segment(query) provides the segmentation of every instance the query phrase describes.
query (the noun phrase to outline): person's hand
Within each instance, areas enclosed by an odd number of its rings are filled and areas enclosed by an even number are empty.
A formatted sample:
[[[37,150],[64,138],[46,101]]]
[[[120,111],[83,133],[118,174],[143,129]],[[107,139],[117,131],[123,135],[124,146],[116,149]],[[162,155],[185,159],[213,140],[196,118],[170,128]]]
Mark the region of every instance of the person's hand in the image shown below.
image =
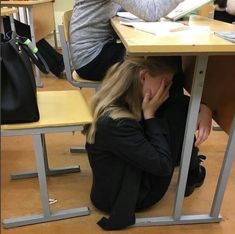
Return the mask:
[[[198,116],[197,124],[197,128],[196,137],[195,146],[197,146],[199,145],[207,139],[209,135],[211,130],[212,120],[212,115],[211,111],[205,104],[201,104]]]
[[[155,93],[153,97],[151,97],[151,93],[150,90],[146,92],[143,99],[142,106],[143,114],[145,119],[149,119],[154,117],[155,113],[157,110],[161,105],[169,96],[169,90],[172,84],[172,82],[171,82],[167,84],[166,80],[164,78],[161,82],[160,86],[156,93]]]

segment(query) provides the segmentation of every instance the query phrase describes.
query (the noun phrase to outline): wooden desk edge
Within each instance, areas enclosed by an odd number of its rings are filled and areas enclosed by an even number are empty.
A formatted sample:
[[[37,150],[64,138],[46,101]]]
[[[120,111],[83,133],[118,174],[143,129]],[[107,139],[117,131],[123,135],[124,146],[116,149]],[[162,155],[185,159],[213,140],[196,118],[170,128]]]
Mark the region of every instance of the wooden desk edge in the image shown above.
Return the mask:
[[[26,6],[31,6],[39,4],[47,3],[52,2],[52,3],[55,1],[51,0],[40,0],[36,1],[1,1],[1,7],[6,6],[13,6],[18,7],[23,6],[28,7]]]
[[[1,16],[8,16],[13,14],[17,12],[17,10],[13,8],[1,8]]]

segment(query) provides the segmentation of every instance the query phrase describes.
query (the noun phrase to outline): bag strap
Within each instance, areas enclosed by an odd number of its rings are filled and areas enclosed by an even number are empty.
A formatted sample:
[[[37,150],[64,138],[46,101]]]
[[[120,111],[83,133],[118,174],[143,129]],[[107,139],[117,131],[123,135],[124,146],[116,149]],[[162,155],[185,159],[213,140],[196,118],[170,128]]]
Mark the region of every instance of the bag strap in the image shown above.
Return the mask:
[[[32,42],[28,39],[27,39],[23,42],[21,42],[22,41],[22,38],[20,38],[21,41],[19,42],[19,43],[23,49],[30,58],[31,60],[43,73],[48,74],[49,72],[49,68],[46,62],[39,52],[38,51],[37,47],[32,47]]]
[[[9,32],[5,34],[1,34],[1,38],[4,38],[6,42],[8,41],[13,47],[14,49],[16,44],[17,45],[21,47],[23,49],[30,59],[43,73],[48,74],[49,72],[49,68],[46,62],[42,56],[39,52],[36,46],[33,45],[33,44],[28,38],[17,35],[16,32],[12,31]]]

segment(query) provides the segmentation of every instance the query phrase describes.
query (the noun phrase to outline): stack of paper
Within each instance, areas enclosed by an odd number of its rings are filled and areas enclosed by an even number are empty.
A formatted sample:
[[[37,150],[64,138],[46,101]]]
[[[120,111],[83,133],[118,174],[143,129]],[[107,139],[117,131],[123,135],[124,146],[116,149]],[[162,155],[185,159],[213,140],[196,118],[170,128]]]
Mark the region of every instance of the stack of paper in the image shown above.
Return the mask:
[[[166,34],[170,32],[176,32],[188,29],[190,27],[188,26],[178,22],[166,22],[168,21],[162,22],[136,22],[124,21],[120,21],[121,24],[133,27],[139,30],[153,34],[158,35]]]
[[[235,43],[235,31],[230,31],[232,32],[228,31],[225,31],[227,32],[215,32],[215,36],[216,35],[225,39],[234,43]]]
[[[129,12],[117,12],[117,16],[131,20],[133,20],[140,19],[138,17],[133,14]]]

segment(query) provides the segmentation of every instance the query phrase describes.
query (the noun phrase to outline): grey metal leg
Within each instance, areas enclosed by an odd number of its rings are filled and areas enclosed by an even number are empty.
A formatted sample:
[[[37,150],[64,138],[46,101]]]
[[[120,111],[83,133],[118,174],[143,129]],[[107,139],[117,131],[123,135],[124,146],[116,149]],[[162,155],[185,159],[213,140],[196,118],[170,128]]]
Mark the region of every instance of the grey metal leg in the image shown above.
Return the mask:
[[[215,218],[219,216],[219,214],[222,202],[224,195],[225,190],[228,180],[231,169],[235,155],[235,118],[234,116],[233,123],[231,129],[227,147],[222,167],[220,173],[219,179],[218,181],[216,190],[212,206],[211,213],[210,215]]]
[[[175,204],[173,214],[175,221],[180,219],[186,184],[188,172],[190,161],[194,136],[196,128],[197,119],[200,106],[201,98],[206,70],[207,67],[208,57],[207,55],[197,56],[195,67],[194,76],[190,101],[188,115],[186,125],[184,140],[182,151],[181,164],[179,174],[177,190],[176,195]]]
[[[57,37],[56,30],[53,30],[54,42],[56,50],[57,49],[58,49]]]
[[[70,153],[87,153],[87,152],[84,146],[83,147],[81,146],[82,147],[76,146],[74,146],[70,148]]]
[[[173,212],[172,216],[155,217],[151,217],[141,218],[136,219],[136,224],[133,226],[143,226],[166,225],[180,224],[201,223],[218,222],[221,220],[221,216],[217,215],[211,216],[210,214],[190,215],[181,215],[182,206],[184,198],[184,194],[186,185],[188,171],[189,167],[194,135],[196,128],[196,123],[198,115],[200,104],[203,87],[204,80],[207,66],[208,56],[202,55],[197,57],[194,74],[194,77],[192,89],[186,126],[185,132],[184,141],[182,152],[181,163],[178,181],[175,203]]]
[[[12,15],[9,16],[10,18],[11,30],[14,31],[15,31],[15,28],[14,19]]]
[[[221,219],[221,217],[214,218],[207,214],[201,214],[199,215],[184,215],[180,216],[180,218],[176,220],[171,216],[156,217],[140,218],[136,219],[136,224],[132,226],[147,226],[166,225],[170,225],[189,224],[206,223],[210,223],[219,222]]]
[[[33,45],[36,46],[36,40],[34,27],[33,18],[32,12],[32,8],[28,7],[30,8],[26,8],[28,9],[28,16],[29,14],[28,22],[29,26],[30,24],[30,29],[32,41]],[[40,72],[37,66],[35,64],[35,78],[37,87],[43,87],[43,84],[40,76]]]
[[[46,135],[42,134],[40,135],[43,149],[43,153],[44,163],[45,167],[46,175],[50,176],[54,175],[58,175],[63,174],[80,172],[81,170],[79,165],[77,166],[70,166],[58,168],[51,168],[50,170],[48,163],[47,152],[46,145],[45,136]],[[12,173],[11,175],[11,179],[14,180],[19,179],[23,179],[37,177],[38,175],[38,173],[34,171],[30,171],[32,172],[28,172]]]
[[[73,84],[73,80],[71,70],[72,69],[71,64],[70,56],[68,46],[66,42],[66,40],[65,38],[63,25],[58,25],[58,29],[60,38],[60,41],[62,49],[63,57],[63,61],[64,63],[66,76],[68,81],[72,84]]]
[[[57,211],[55,212],[50,212],[49,204],[49,200],[47,188],[46,176],[44,158],[43,153],[43,143],[42,138],[40,134],[36,134],[38,135],[33,135],[34,141],[34,145],[36,153],[36,159],[38,175],[39,183],[40,187],[41,199],[43,211],[43,213],[38,215],[22,216],[24,217],[12,218],[3,220],[3,226],[6,228],[22,226],[30,224],[40,223],[45,222],[58,220],[68,218],[87,215],[90,213],[89,209],[86,207],[70,209]]]
[[[213,126],[213,130],[216,131],[222,131],[222,128],[219,126]]]

